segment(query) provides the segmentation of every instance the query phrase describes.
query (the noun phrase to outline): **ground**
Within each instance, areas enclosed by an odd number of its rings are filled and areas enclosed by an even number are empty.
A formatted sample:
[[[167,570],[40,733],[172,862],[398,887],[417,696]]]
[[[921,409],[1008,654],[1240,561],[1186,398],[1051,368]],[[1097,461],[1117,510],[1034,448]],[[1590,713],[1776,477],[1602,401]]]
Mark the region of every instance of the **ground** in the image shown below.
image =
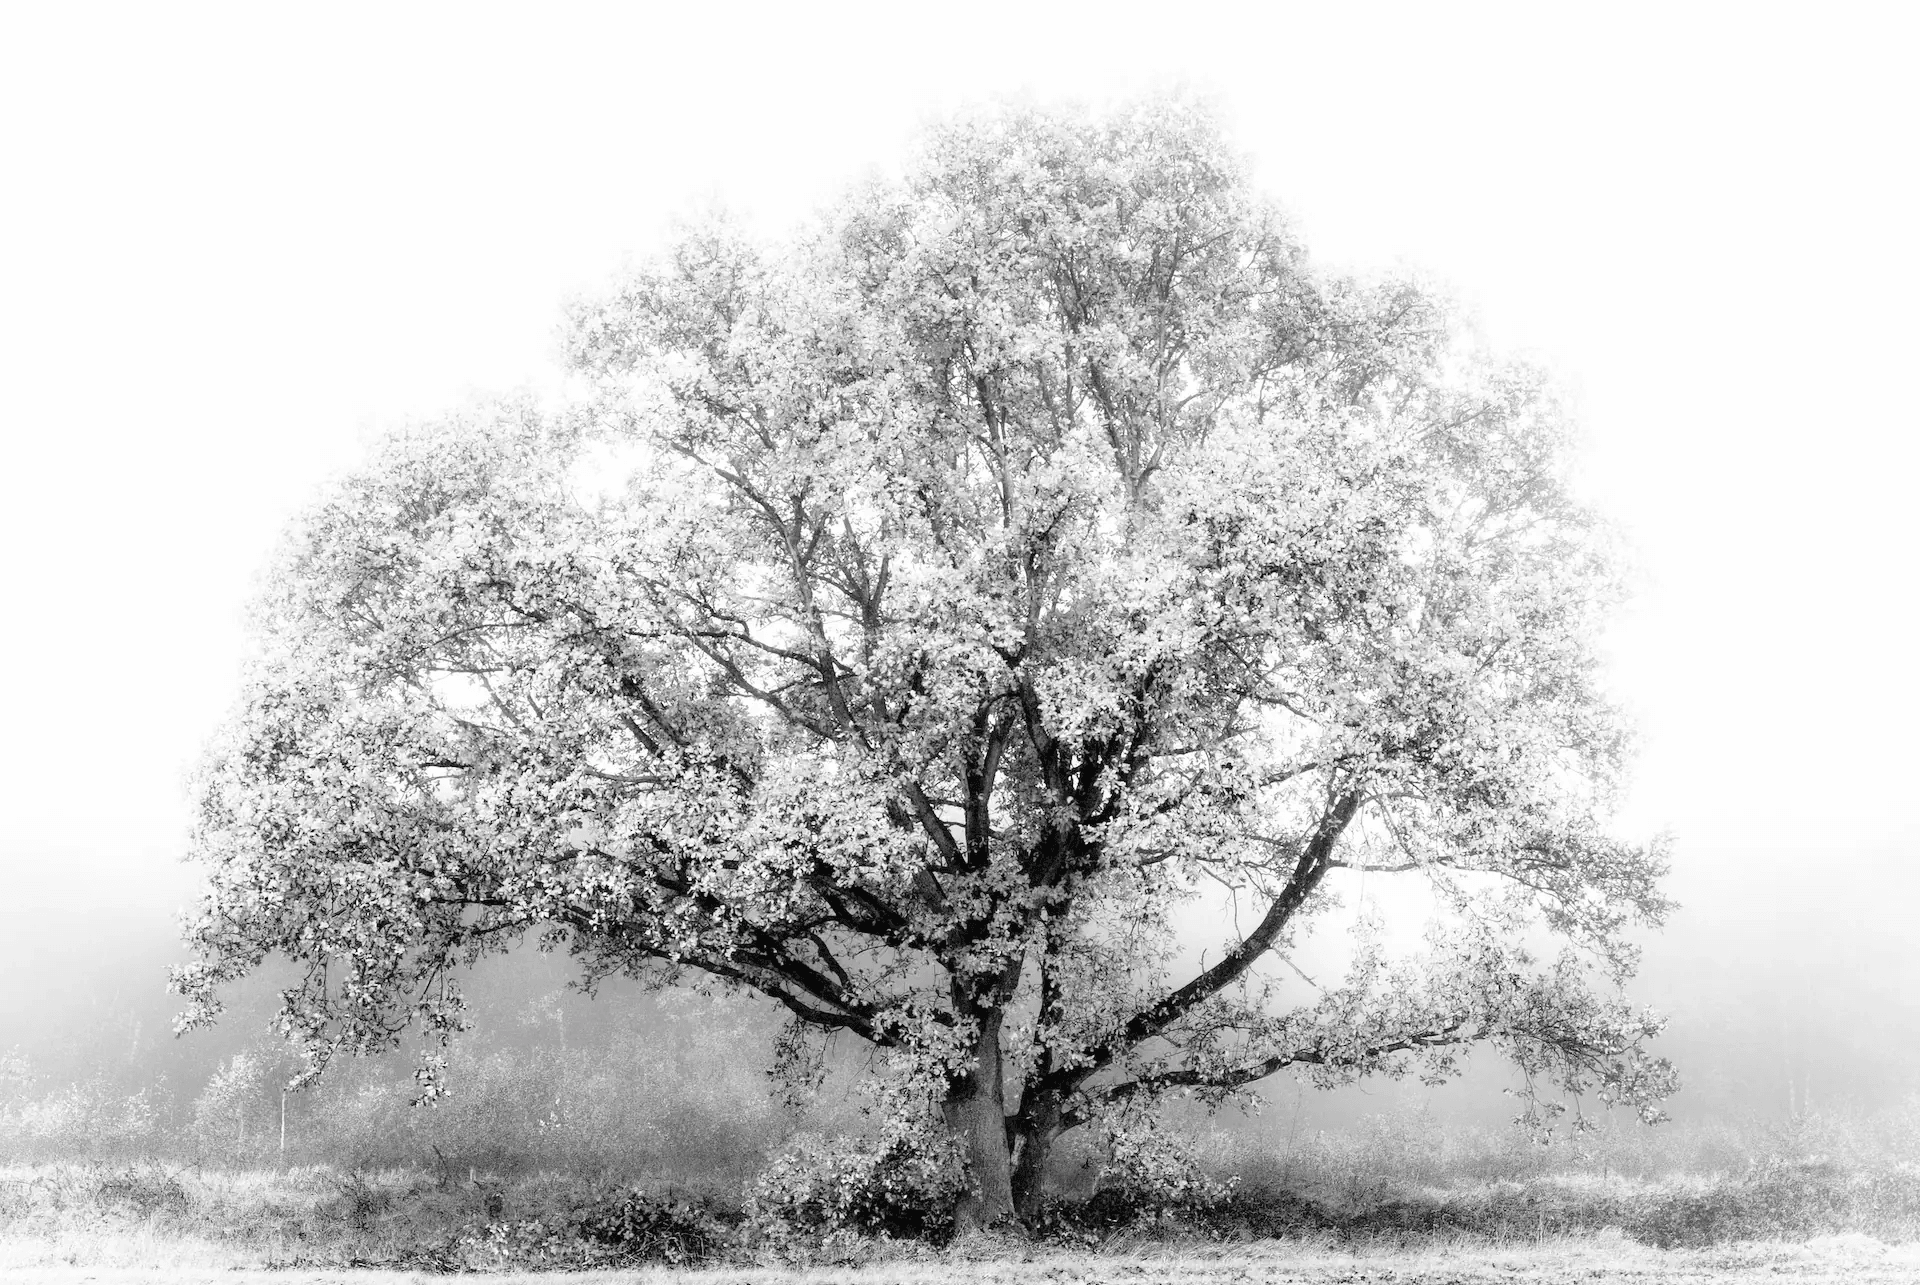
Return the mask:
[[[1348,1249],[1310,1242],[1262,1242],[1249,1245],[1187,1248],[1141,1245],[1124,1252],[1025,1251],[1005,1243],[958,1247],[943,1253],[850,1265],[792,1269],[746,1266],[680,1271],[664,1268],[614,1272],[504,1274],[481,1277],[498,1285],[625,1285],[1039,1285],[1496,1285],[1628,1282],[1722,1285],[1792,1282],[1879,1283],[1920,1282],[1920,1245],[1888,1245],[1864,1236],[1821,1237],[1804,1243],[1751,1242],[1709,1249],[1661,1251],[1606,1233],[1503,1247],[1439,1242],[1417,1247]],[[237,1267],[212,1248],[128,1236],[103,1238],[86,1245],[18,1239],[0,1240],[0,1279],[12,1282],[184,1285],[201,1281],[232,1285],[303,1285],[447,1281],[434,1273],[338,1269],[259,1270]]]
[[[1591,1282],[1913,1282],[1920,1285],[1920,1168],[1853,1169],[1826,1162],[1751,1166],[1737,1174],[1633,1179],[1564,1175],[1432,1189],[1392,1183],[1369,1195],[1324,1191],[1325,1204],[1310,1208],[1278,1188],[1206,1229],[1178,1222],[1061,1223],[1044,1242],[970,1237],[947,1247],[873,1239],[755,1237],[750,1224],[713,1225],[723,1266],[551,1272],[689,1251],[685,1242],[624,1223],[618,1254],[595,1239],[597,1199],[626,1188],[567,1173],[528,1173],[510,1179],[470,1170],[214,1169],[151,1161],[0,1167],[0,1285],[44,1281],[303,1285],[356,1281],[625,1282],[685,1285],[1331,1285],[1566,1285]]]

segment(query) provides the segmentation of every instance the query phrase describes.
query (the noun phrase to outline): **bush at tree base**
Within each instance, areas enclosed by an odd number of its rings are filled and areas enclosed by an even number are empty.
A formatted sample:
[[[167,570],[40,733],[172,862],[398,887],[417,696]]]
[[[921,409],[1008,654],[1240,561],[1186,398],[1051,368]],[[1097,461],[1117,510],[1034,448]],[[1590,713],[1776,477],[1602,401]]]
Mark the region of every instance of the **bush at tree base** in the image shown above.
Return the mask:
[[[811,1240],[865,1235],[942,1240],[953,1231],[953,1211],[968,1182],[962,1154],[952,1138],[936,1132],[891,1131],[879,1140],[859,1137],[828,1139],[812,1134],[798,1135],[755,1181],[746,1200],[749,1229],[774,1241]]]
[[[1158,1217],[1212,1209],[1228,1196],[1237,1180],[1219,1181],[1204,1171],[1187,1140],[1166,1128],[1151,1113],[1133,1113],[1109,1121],[1104,1129],[1107,1157],[1101,1169],[1098,1187],[1089,1203]]]
[[[633,1261],[662,1261],[675,1265],[702,1262],[718,1256],[730,1238],[724,1215],[709,1204],[653,1196],[639,1189],[630,1189],[598,1202],[579,1212],[570,1221],[574,1234],[581,1240],[612,1250],[618,1258]]]

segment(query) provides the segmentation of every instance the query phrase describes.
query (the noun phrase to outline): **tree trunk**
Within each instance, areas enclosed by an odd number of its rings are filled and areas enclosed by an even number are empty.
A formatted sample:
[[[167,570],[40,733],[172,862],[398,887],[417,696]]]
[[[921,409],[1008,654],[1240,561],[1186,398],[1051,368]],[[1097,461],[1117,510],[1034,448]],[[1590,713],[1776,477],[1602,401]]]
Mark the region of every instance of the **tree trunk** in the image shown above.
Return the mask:
[[[1028,1101],[1023,1102],[1017,1126],[1017,1141],[1012,1161],[1012,1192],[1016,1210],[1022,1220],[1028,1219],[1038,1211],[1047,1164],[1053,1142],[1063,1133],[1059,1102],[1051,1096],[1036,1092]]]
[[[956,1208],[956,1227],[962,1232],[1002,1226],[1016,1222],[1003,1086],[1001,1046],[1002,1015],[997,1009],[979,1013],[975,1058],[969,1071],[952,1082],[941,1110],[947,1126],[961,1142],[969,1162],[973,1186]]]

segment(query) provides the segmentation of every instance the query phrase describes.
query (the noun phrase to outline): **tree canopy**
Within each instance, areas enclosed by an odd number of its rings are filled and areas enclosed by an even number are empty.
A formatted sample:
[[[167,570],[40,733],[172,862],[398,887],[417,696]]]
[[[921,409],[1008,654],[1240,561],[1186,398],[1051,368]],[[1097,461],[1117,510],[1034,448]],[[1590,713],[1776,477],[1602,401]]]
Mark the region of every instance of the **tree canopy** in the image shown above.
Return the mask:
[[[1498,1044],[1534,1079],[1655,1113],[1672,1075],[1643,1045],[1659,1024],[1616,995],[1635,962],[1627,930],[1661,920],[1662,853],[1607,829],[1631,738],[1598,682],[1595,635],[1619,591],[1611,536],[1568,491],[1568,413],[1540,374],[1476,349],[1445,302],[1412,281],[1361,282],[1318,272],[1200,108],[1158,100],[1105,116],[1000,109],[933,129],[900,179],[870,183],[777,246],[712,221],[568,321],[579,395],[559,410],[502,402],[395,433],[293,533],[260,607],[263,654],[201,777],[196,848],[212,883],[179,984],[194,1022],[217,1012],[216,989],[280,952],[304,966],[282,1021],[315,1058],[460,1025],[459,966],[535,931],[577,953],[585,977],[711,978],[771,995],[803,1030],[841,1030],[873,1046],[901,1094],[938,1110],[972,1164],[967,1217],[989,1223],[1027,1207],[1058,1135],[1179,1092],[1221,1098],[1288,1067],[1327,1084],[1378,1071],[1446,1077],[1468,1044]],[[1283,966],[1356,869],[1429,884],[1445,911],[1413,956],[1362,932],[1345,975],[1312,987]],[[1173,925],[1180,908],[1231,895],[1242,917],[1193,964]]]

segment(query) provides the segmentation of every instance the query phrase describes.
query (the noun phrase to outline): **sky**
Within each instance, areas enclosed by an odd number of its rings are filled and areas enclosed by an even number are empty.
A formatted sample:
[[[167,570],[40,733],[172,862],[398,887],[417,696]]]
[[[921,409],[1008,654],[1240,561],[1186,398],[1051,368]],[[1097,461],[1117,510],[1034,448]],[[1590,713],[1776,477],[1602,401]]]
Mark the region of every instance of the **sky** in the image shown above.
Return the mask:
[[[1610,682],[1641,720],[1645,748],[1623,827],[1678,836],[1673,882],[1696,936],[1733,921],[1788,925],[1812,901],[1899,930],[1917,893],[1914,523],[1917,181],[1915,31],[1898,6],[1053,4],[795,5],[11,6],[0,20],[0,668],[0,916],[97,932],[169,915],[192,898],[196,872],[184,864],[187,775],[238,690],[247,605],[279,532],[382,428],[490,393],[552,385],[561,306],[662,247],[674,220],[717,202],[776,232],[903,155],[917,129],[956,108],[1008,96],[1091,104],[1174,87],[1205,95],[1323,264],[1366,273],[1416,267],[1466,300],[1489,343],[1542,360],[1573,390],[1589,437],[1581,483],[1636,547],[1641,591],[1609,637]]]

